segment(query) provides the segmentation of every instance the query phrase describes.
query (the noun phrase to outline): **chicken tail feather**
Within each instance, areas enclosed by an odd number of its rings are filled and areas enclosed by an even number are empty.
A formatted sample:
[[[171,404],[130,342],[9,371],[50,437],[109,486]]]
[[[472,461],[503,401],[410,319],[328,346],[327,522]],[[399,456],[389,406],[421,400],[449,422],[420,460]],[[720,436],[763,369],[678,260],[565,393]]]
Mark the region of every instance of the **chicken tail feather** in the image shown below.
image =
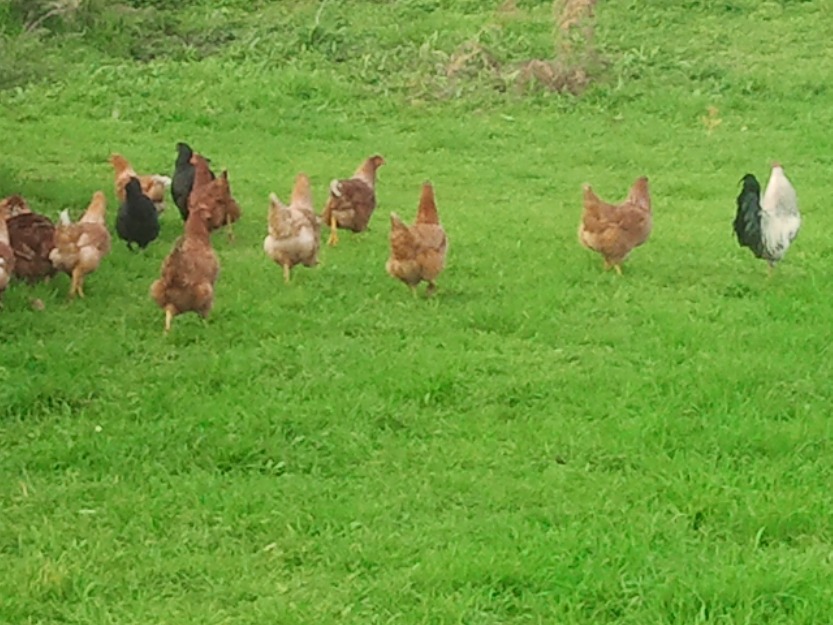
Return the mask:
[[[740,246],[750,248],[758,257],[762,252],[763,240],[761,223],[762,219],[762,212],[760,202],[760,186],[754,175],[746,174],[742,180],[743,187],[737,198],[737,209],[733,227]]]
[[[329,188],[330,194],[335,197],[341,197],[342,193],[339,180],[335,179],[331,181]]]

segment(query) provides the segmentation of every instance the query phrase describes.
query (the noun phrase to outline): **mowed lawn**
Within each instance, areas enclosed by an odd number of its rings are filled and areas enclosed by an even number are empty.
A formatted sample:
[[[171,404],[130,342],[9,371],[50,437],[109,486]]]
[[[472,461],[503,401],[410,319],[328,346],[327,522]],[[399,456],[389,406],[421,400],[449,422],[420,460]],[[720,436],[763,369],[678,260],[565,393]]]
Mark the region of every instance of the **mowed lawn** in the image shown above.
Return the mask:
[[[831,447],[831,218],[833,15],[825,2],[656,2],[651,10],[623,0],[599,3],[596,44],[605,63],[599,82],[580,97],[490,89],[488,75],[448,78],[454,51],[472,39],[517,61],[551,52],[550,3],[522,2],[496,14],[491,2],[259,3],[260,15],[229,5],[202,13],[206,30],[224,19],[249,36],[201,60],[130,61],[66,37],[40,41],[45,54],[65,54],[65,71],[0,91],[0,197],[18,191],[52,219],[65,207],[78,216],[96,189],[105,190],[111,227],[117,211],[108,154],[120,151],[142,172],[172,173],[176,141],[187,141],[228,174],[243,213],[231,243],[222,232],[212,235],[222,267],[210,320],[181,315],[168,336],[148,291],[182,226],[171,201],[158,239],[144,252],[132,253],[114,236],[113,252],[86,282],[86,299],[69,302],[66,275],[32,287],[15,282],[5,294],[0,329],[0,623],[237,624],[819,624],[833,615],[833,451]],[[339,247],[322,249],[320,267],[295,269],[291,286],[262,250],[270,191],[287,200],[296,172],[309,173],[319,211],[332,178],[348,176],[374,152],[388,161],[379,172],[377,210],[366,234],[342,233]],[[803,228],[775,275],[734,240],[731,225],[741,176],[750,171],[764,183],[775,159],[782,162],[799,195]],[[655,225],[651,239],[632,254],[619,277],[576,241],[583,183],[589,182],[604,199],[619,200],[643,173],[650,179]],[[431,180],[451,245],[436,296],[416,298],[384,272],[391,210],[412,221],[423,180]],[[269,57],[298,23],[307,42],[289,62]]]

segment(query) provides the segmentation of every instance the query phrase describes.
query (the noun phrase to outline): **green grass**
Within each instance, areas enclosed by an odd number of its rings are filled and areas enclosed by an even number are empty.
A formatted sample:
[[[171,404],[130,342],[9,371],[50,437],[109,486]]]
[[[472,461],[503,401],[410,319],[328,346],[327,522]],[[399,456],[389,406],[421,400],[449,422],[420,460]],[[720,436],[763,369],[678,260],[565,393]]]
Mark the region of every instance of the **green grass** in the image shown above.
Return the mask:
[[[230,41],[188,55],[165,38],[166,54],[148,62],[94,50],[97,29],[21,40],[8,28],[4,50],[41,49],[42,71],[0,93],[0,196],[20,190],[44,213],[81,212],[94,189],[104,189],[116,214],[108,153],[120,150],[142,171],[171,171],[176,141],[185,140],[226,168],[243,213],[234,244],[214,235],[222,266],[212,318],[178,317],[170,337],[147,290],[182,227],[174,207],[164,214],[162,236],[143,253],[131,254],[120,241],[86,285],[87,299],[67,302],[68,277],[7,290],[0,325],[0,623],[565,624],[819,624],[833,614],[831,392],[830,218],[827,207],[832,148],[831,11],[825,2],[654,2],[651,11],[626,0],[600,3],[597,37],[607,70],[582,98],[494,89],[496,77],[478,71],[452,81],[442,69],[462,43],[478,38],[507,66],[552,53],[549,2],[518,2],[518,12],[501,18],[484,1],[334,2],[321,5],[261,2],[256,14],[229,3],[213,11],[197,4],[152,17],[211,40],[226,18]],[[270,190],[285,198],[298,170],[311,175],[315,206],[322,206],[328,183],[376,151],[385,155],[371,230],[323,250],[320,268],[297,268],[290,287],[261,249]],[[764,179],[773,158],[782,160],[800,195],[804,227],[775,276],[734,241],[730,227],[740,177],[749,170]],[[614,200],[642,173],[651,177],[655,230],[617,278],[575,240],[583,181]],[[412,218],[423,179],[431,179],[451,245],[437,297],[418,300],[385,273],[389,211]],[[716,106],[722,123],[709,135],[701,120],[708,106]],[[29,309],[34,297],[44,299],[45,311]]]

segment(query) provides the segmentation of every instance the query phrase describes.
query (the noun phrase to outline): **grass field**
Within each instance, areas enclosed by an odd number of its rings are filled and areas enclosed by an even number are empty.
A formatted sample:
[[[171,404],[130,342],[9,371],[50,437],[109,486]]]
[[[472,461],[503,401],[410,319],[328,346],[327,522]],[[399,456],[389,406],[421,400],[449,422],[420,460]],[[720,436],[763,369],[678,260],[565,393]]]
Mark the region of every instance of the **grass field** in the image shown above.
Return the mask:
[[[108,153],[123,152],[139,170],[170,173],[180,139],[226,168],[243,213],[234,243],[214,235],[222,266],[212,318],[178,317],[169,337],[148,290],[182,225],[171,202],[160,236],[144,253],[130,253],[121,242],[87,282],[85,300],[67,301],[68,277],[35,286],[11,285],[0,322],[0,623],[239,624],[820,624],[833,614],[830,268],[833,224],[827,205],[833,156],[833,14],[825,1],[602,1],[595,41],[604,65],[581,97],[516,89],[512,64],[553,55],[551,3],[424,0],[389,2],[286,2],[191,3],[27,36],[7,13],[2,49],[0,196],[19,191],[52,218],[65,206],[78,215],[97,188],[108,193],[110,224],[116,217]],[[315,207],[322,207],[328,184],[377,151],[385,156],[371,230],[323,250],[321,267],[295,270],[291,286],[261,250],[270,190],[286,198],[298,170],[311,175]],[[740,177],[748,171],[766,180],[772,158],[782,161],[798,192],[804,219],[801,233],[774,276],[732,237],[731,224]],[[602,271],[602,260],[576,243],[582,182],[616,200],[641,173],[650,176],[655,226],[651,240],[632,254],[621,277]],[[385,272],[389,211],[412,218],[423,180],[431,179],[451,246],[437,296],[415,299]],[[448,71],[468,49],[478,53],[459,75]],[[720,123],[708,130],[708,106]],[[501,68],[478,65],[489,54]]]

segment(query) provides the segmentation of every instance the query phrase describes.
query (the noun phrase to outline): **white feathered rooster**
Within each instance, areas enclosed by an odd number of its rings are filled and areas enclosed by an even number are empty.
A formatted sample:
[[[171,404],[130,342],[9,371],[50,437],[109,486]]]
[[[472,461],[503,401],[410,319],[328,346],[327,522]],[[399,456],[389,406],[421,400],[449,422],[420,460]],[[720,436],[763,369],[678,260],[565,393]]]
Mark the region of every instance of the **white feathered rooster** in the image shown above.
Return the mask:
[[[737,199],[737,210],[734,222],[734,228],[739,244],[750,249],[756,257],[767,260],[770,273],[777,262],[782,259],[798,233],[801,223],[796,192],[786,176],[780,163],[774,162],[762,201],[760,197],[760,186],[754,175],[746,174],[742,180],[743,188]]]

